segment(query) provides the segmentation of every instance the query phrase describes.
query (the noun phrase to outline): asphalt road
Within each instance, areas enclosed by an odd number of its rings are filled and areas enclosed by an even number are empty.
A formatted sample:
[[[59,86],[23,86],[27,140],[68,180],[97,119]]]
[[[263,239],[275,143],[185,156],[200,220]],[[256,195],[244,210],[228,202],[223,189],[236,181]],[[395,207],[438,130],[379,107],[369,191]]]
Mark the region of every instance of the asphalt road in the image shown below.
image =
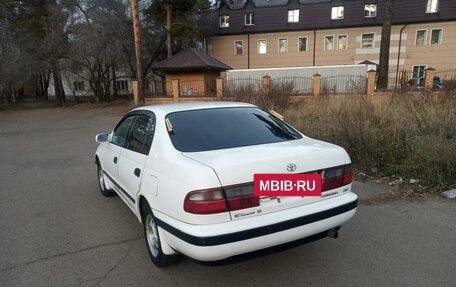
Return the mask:
[[[337,240],[329,238],[280,253],[236,264],[219,267],[206,267],[184,258],[177,264],[165,269],[156,269],[148,257],[140,224],[118,197],[106,198],[99,193],[93,156],[96,146],[94,139],[95,133],[111,130],[127,107],[107,107],[86,104],[60,109],[38,109],[0,112],[0,286],[304,286],[456,286],[456,201],[437,198],[418,200],[380,202],[372,205],[361,204],[355,217],[343,227]],[[388,185],[356,182],[353,190],[363,198],[368,198],[387,191]]]

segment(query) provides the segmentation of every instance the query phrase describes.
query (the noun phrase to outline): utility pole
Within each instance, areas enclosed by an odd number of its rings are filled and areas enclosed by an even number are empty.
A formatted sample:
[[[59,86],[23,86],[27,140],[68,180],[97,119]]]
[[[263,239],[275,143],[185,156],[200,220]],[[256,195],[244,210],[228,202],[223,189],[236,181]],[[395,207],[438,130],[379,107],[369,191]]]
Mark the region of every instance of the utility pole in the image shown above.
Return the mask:
[[[393,14],[393,0],[385,0],[385,14],[382,29],[379,62],[379,71],[377,81],[377,88],[382,90],[387,89],[388,85],[389,58],[390,50],[390,44],[391,30]]]
[[[173,3],[170,2],[166,3],[167,21],[167,51],[168,57],[169,59],[172,55],[172,38],[171,34],[172,24],[172,4]]]
[[[134,34],[135,48],[136,60],[136,64],[138,87],[138,103],[134,103],[137,105],[144,104],[145,85],[144,81],[143,58],[142,49],[141,30],[140,26],[139,15],[138,0],[131,0],[132,11],[132,15]]]

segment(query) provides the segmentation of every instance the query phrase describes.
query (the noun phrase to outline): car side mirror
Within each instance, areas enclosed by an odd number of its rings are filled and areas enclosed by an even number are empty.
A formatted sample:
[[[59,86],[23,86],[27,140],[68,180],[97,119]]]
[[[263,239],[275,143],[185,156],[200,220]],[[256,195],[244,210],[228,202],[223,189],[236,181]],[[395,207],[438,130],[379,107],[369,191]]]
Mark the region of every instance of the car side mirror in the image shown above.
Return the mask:
[[[99,143],[110,141],[110,134],[108,133],[101,133],[96,135],[95,140],[98,144]]]

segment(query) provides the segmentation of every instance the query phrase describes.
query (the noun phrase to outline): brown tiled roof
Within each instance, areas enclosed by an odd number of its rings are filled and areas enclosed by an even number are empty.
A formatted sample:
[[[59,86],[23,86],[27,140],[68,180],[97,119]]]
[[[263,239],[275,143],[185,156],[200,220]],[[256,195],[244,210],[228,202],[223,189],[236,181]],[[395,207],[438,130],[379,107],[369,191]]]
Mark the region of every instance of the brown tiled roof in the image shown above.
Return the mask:
[[[192,48],[188,48],[169,58],[151,67],[155,70],[169,71],[184,70],[216,70],[223,71],[232,69],[232,68],[218,60],[210,56],[201,50]]]
[[[250,2],[252,2],[255,7],[265,7],[284,6],[288,4],[290,0],[250,0]],[[231,9],[235,10],[236,9],[240,9],[244,8],[248,1],[244,0],[225,0],[221,2],[221,5],[225,4],[226,5]],[[325,2],[329,2],[332,0],[299,0],[298,2],[301,4],[309,4]]]

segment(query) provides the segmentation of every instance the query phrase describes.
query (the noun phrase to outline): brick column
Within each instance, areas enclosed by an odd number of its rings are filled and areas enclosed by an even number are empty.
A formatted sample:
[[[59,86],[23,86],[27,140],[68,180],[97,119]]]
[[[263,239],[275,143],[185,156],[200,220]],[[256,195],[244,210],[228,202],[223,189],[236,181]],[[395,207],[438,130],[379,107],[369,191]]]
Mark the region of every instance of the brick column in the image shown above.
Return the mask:
[[[426,69],[425,70],[425,82],[424,86],[425,90],[429,91],[432,90],[433,86],[433,79],[435,75],[435,69],[430,67]]]
[[[317,73],[313,75],[313,96],[319,96],[321,87],[321,75]]]
[[[368,76],[367,90],[367,94],[369,98],[370,97],[374,96],[375,88],[376,75],[376,71],[372,69],[367,72]]]
[[[270,91],[270,85],[271,77],[267,75],[263,76],[263,89],[264,95],[265,97],[269,97]]]
[[[223,84],[224,78],[220,77],[216,79],[216,97],[218,101],[221,101],[223,97]]]
[[[173,79],[172,82],[173,101],[178,103],[180,95],[179,86],[179,79]]]
[[[132,80],[132,88],[133,96],[134,106],[139,106],[139,98],[138,94],[139,96],[138,87],[138,81],[136,80]]]
[[[149,88],[151,92],[151,94],[155,96],[156,94],[156,82],[154,79],[150,81],[149,84]]]

